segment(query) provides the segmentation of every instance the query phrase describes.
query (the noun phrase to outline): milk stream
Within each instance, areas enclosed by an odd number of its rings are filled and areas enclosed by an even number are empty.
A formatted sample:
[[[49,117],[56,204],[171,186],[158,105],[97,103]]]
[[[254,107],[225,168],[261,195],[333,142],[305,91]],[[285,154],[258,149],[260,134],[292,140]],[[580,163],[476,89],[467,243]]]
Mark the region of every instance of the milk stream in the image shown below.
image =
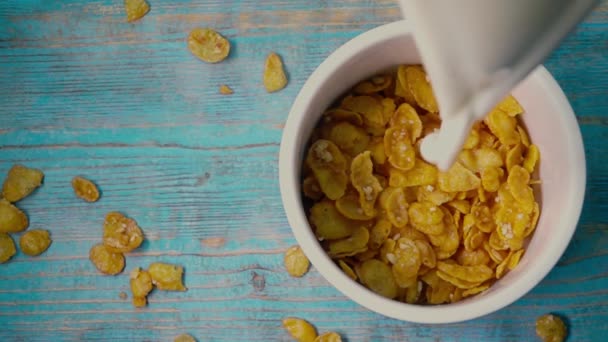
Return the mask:
[[[427,136],[422,142],[421,153],[424,159],[436,165],[441,170],[447,170],[454,162],[474,122],[481,119],[522,80],[549,55],[558,44],[585,16],[598,2],[594,0],[467,0],[452,1],[438,0],[400,0],[403,15],[412,23],[415,40],[424,66],[432,84],[439,107],[442,124],[438,131]]]

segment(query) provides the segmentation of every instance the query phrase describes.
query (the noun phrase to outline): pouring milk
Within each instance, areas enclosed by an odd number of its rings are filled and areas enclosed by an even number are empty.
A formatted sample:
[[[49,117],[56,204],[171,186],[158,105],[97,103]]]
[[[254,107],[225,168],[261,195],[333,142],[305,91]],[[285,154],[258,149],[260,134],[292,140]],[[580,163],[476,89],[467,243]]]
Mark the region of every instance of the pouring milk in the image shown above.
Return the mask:
[[[399,0],[403,13],[413,26],[415,40],[425,68],[432,84],[439,107],[442,123],[439,131],[428,135],[422,142],[421,153],[424,159],[436,165],[442,170],[447,170],[455,160],[474,122],[481,119],[524,78],[545,59],[566,35],[577,25],[598,1],[591,0]]]

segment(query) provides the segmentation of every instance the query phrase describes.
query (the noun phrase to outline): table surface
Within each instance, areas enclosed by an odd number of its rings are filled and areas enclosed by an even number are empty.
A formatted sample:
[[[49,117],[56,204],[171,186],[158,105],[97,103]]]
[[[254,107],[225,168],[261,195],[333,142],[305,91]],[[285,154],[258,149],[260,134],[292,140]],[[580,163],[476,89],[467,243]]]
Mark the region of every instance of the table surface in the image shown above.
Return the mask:
[[[608,2],[604,1],[561,45],[545,63],[569,97],[581,126],[587,155],[588,179],[586,202],[574,239],[554,270],[533,291],[515,303],[491,315],[464,323],[436,326],[407,323],[385,318],[352,302],[328,284],[314,268],[302,279],[289,278],[282,265],[283,250],[295,243],[283,211],[279,194],[277,159],[283,124],[293,101],[306,78],[335,48],[364,31],[402,17],[395,0],[208,0],[150,0],[153,10],[138,23],[126,23],[121,0],[4,0],[0,2],[0,174],[5,174],[13,163],[22,163],[45,171],[45,184],[33,195],[18,204],[29,214],[32,226],[51,230],[54,244],[38,259],[20,254],[0,267],[0,341],[171,341],[177,333],[189,332],[201,341],[289,341],[279,322],[288,315],[309,319],[321,331],[336,330],[349,341],[535,340],[534,319],[550,311],[565,315],[571,323],[571,341],[605,340],[608,329],[608,181],[607,174],[608,132]],[[126,272],[114,277],[100,275],[87,258],[90,247],[100,241],[104,214],[119,210],[136,219],[147,235],[143,246],[127,256]],[[136,309],[118,293],[128,292],[129,270],[160,260],[185,265],[187,292],[153,292],[147,308]],[[185,37],[196,26],[213,26],[230,39],[233,48],[230,58],[215,66],[195,60],[186,48]],[[267,94],[260,81],[265,57],[271,50],[282,54],[290,77],[289,86],[279,93]],[[75,198],[69,182],[77,174],[96,180],[104,194],[98,203],[88,204]],[[232,96],[220,96],[217,86],[226,83],[236,91]]]

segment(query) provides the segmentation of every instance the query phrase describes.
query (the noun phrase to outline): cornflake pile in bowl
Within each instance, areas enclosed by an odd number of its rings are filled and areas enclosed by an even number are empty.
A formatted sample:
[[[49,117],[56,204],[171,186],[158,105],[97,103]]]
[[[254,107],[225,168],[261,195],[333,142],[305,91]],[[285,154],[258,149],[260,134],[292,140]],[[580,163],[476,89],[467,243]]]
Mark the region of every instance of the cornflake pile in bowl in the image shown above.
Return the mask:
[[[452,303],[483,292],[517,265],[525,252],[526,241],[534,232],[540,213],[534,187],[540,184],[534,173],[540,157],[539,148],[533,144],[519,118],[525,112],[515,98],[508,96],[491,111],[484,120],[475,124],[455,164],[446,172],[441,172],[434,166],[424,161],[420,154],[420,141],[428,134],[439,128],[441,122],[432,89],[423,68],[417,65],[401,65],[396,72],[378,75],[358,84],[326,111],[313,131],[302,167],[302,191],[309,222],[327,254],[350,278],[382,296],[412,304],[435,304]]]

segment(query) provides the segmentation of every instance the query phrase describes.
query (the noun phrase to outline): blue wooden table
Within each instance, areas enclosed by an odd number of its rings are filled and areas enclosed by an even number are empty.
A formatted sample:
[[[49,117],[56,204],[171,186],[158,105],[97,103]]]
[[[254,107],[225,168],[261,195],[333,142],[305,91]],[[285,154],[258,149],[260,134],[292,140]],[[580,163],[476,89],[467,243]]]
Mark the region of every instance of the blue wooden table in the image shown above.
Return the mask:
[[[353,303],[328,284],[313,268],[302,280],[289,277],[282,266],[282,252],[295,242],[283,213],[278,186],[277,161],[282,127],[295,96],[314,68],[336,48],[359,33],[402,17],[394,0],[150,0],[152,11],[138,23],[126,23],[121,0],[4,0],[0,2],[0,174],[4,175],[14,162],[42,169],[46,175],[43,187],[19,204],[30,216],[31,226],[51,230],[54,244],[38,259],[19,254],[0,268],[0,341],[171,341],[178,333],[189,332],[201,341],[290,341],[279,322],[286,316],[298,316],[312,321],[321,331],[337,330],[349,341],[449,341],[478,339],[485,341],[534,341],[534,321],[537,316],[552,311],[568,317],[571,327],[571,341],[606,341],[608,334],[608,28],[608,2],[603,2],[545,63],[570,99],[581,125],[586,148],[589,172],[586,202],[576,235],[555,269],[527,296],[499,312],[465,323],[437,326],[414,324],[384,318]],[[104,214],[117,209],[136,219],[147,235],[143,247],[128,255],[126,271],[115,277],[100,275],[88,260],[89,247],[100,241]],[[129,270],[160,260],[185,265],[187,293],[153,292],[147,308],[136,309],[118,294],[128,292]],[[219,65],[204,64],[189,53],[184,39],[195,26],[213,26],[231,40],[233,48],[230,58]],[[266,94],[261,82],[264,57],[272,50],[282,55],[289,73],[290,84],[280,93]],[[69,182],[77,174],[96,180],[103,192],[100,202],[90,205],[74,197]],[[235,92],[229,96],[218,94],[219,84],[231,85]]]

